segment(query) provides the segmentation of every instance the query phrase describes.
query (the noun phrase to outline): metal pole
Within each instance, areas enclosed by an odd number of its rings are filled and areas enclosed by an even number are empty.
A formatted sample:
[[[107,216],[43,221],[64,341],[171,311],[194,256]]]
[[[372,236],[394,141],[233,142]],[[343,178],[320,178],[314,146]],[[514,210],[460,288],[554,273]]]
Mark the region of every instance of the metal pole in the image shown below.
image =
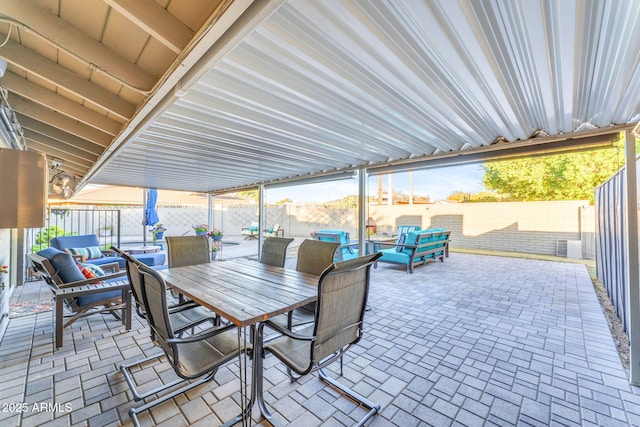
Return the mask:
[[[635,138],[630,130],[625,130],[625,175],[627,228],[626,229],[627,236],[625,236],[627,260],[626,267],[628,269],[627,274],[628,299],[630,352],[630,383],[634,385],[640,385],[640,283],[640,263],[638,249],[638,208],[636,155]]]
[[[366,232],[367,210],[366,199],[367,201],[366,183],[367,177],[366,168],[360,168],[358,171],[358,182],[359,186],[358,197],[358,240],[359,256],[362,256],[366,254]]]
[[[147,242],[146,229],[147,223],[146,225],[147,219],[146,215],[147,199],[147,189],[143,187],[143,219],[142,223],[143,229],[143,246],[146,247]]]
[[[263,234],[264,232],[265,210],[265,203],[264,198],[265,194],[265,189],[264,185],[260,185],[259,190],[259,218],[258,241],[258,260],[260,259],[262,252],[262,247],[264,238]]]

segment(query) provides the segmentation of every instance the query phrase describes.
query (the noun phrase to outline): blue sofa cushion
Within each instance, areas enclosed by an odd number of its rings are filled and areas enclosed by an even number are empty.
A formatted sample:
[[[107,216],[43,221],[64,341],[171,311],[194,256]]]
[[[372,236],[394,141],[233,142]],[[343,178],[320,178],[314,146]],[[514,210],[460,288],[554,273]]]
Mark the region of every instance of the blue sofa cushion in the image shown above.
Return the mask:
[[[80,248],[85,247],[100,246],[100,242],[95,234],[88,234],[90,235],[66,236],[60,236],[56,237],[50,241],[50,245],[55,248],[60,250],[64,250],[68,248]]]
[[[49,260],[63,283],[68,283],[85,280],[85,277],[71,255],[65,252],[52,247],[50,247],[36,253]],[[91,304],[103,300],[120,296],[122,291],[114,290],[116,291],[108,291],[100,293],[83,296],[76,298],[76,303],[80,306]]]
[[[52,247],[63,251],[69,248],[78,248],[101,247],[98,238],[95,234],[88,234],[90,235],[66,236],[59,236],[51,239],[50,244]],[[123,258],[114,256],[104,256],[100,258],[88,259],[87,262],[97,265],[101,265],[109,263],[118,262],[120,267],[124,269],[125,267],[125,262]]]
[[[162,265],[166,262],[166,257],[164,253],[159,252],[157,253],[139,254],[135,255],[136,259],[146,265],[151,266],[157,266]]]
[[[398,253],[395,248],[385,249],[380,251],[383,255],[378,259],[381,261],[385,261],[404,264],[408,264],[410,259],[410,255],[402,252]]]
[[[67,283],[85,280],[85,277],[78,267],[74,259],[67,253],[50,247],[36,253],[39,255],[49,260],[56,271],[62,282]]]

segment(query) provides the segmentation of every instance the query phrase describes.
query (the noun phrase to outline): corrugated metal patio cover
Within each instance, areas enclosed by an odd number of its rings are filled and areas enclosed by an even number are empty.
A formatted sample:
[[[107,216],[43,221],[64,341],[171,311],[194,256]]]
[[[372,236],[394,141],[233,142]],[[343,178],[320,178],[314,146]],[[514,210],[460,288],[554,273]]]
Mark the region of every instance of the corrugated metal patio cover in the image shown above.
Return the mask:
[[[351,1],[292,0],[283,4],[218,61],[180,97],[140,131],[92,178],[92,182],[199,191],[218,190],[285,178],[487,146],[502,137],[509,142],[527,139],[540,131],[550,135],[565,134],[593,126],[598,128],[638,121],[640,109],[640,1],[512,1],[417,1]]]

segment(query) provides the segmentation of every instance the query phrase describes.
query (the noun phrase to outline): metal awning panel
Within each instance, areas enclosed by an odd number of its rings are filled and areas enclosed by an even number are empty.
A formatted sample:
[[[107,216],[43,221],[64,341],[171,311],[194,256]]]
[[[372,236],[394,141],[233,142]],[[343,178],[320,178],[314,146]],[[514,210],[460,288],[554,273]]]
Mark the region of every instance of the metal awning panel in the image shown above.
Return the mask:
[[[114,175],[128,170],[128,184],[200,191],[213,191],[292,177],[396,161],[489,146],[498,139],[509,142],[528,139],[540,131],[547,135],[570,134],[585,126],[599,128],[634,122],[640,116],[640,3],[566,0],[561,2],[535,1],[395,1],[391,2],[298,0],[286,2],[190,87],[156,119],[151,122],[94,176],[93,182],[114,184]],[[170,175],[172,179],[162,183],[161,176]]]

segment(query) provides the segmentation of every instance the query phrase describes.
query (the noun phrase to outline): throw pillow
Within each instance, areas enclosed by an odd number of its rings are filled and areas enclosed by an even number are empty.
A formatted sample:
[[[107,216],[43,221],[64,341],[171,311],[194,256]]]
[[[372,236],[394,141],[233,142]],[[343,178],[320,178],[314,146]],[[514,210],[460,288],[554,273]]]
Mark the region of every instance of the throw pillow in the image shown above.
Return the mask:
[[[398,238],[396,243],[400,245],[404,244],[406,240],[407,234],[408,233],[402,233]],[[400,253],[401,252],[404,250],[404,247],[400,246],[396,246],[396,252]]]
[[[86,268],[89,272],[93,274],[93,277],[88,277],[86,278],[101,277],[106,276],[106,274],[103,269],[99,266],[94,264],[86,263],[82,263],[84,264],[80,264],[81,270]]]
[[[63,283],[67,283],[84,280],[85,278],[78,268],[70,254],[63,252],[51,247],[50,247],[38,252],[39,255],[49,259],[53,267]]]
[[[96,246],[95,247],[73,248],[66,248],[65,251],[73,256],[83,256],[87,259],[92,259],[101,258],[104,256],[100,248]]]

